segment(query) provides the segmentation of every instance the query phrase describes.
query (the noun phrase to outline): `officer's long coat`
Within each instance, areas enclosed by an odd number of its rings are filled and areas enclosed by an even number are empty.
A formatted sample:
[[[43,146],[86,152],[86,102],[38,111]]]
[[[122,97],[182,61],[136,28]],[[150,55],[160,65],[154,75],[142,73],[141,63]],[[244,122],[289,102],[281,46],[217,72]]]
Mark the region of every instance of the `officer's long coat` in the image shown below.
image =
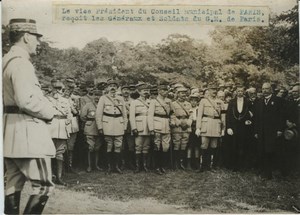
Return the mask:
[[[147,100],[143,100],[140,98],[139,98],[135,100],[132,100],[130,107],[130,119],[131,129],[133,130],[137,129],[139,135],[149,135],[148,120],[148,115],[149,103],[151,103]]]
[[[96,111],[96,109],[97,105],[93,102],[89,102],[82,108],[81,115],[80,114],[82,121],[86,122],[85,123],[84,130],[84,134],[87,135],[96,136],[99,134],[98,131],[95,119]]]
[[[100,97],[97,107],[96,112],[96,121],[98,129],[103,129],[103,131],[104,135],[109,136],[120,136],[124,135],[124,132],[127,128],[127,122],[128,122],[126,109],[124,100],[123,98],[119,96],[115,96],[115,98],[109,97],[108,95],[104,95]],[[108,116],[109,115],[119,116],[118,117]],[[112,98],[113,102],[111,100]]]
[[[207,137],[221,137],[221,136],[223,132],[221,131],[225,128],[224,123],[225,125],[225,120],[222,116],[222,111],[225,109],[224,104],[221,100],[217,99],[207,98],[203,98],[200,102],[198,110],[198,114],[196,124],[196,128],[201,130],[201,134],[199,135]]]
[[[54,110],[50,102],[44,97],[38,80],[35,74],[35,70],[30,60],[29,54],[23,49],[17,46],[13,46],[9,52],[3,57],[3,66],[5,66],[10,59],[16,56],[19,56],[9,63],[3,73],[3,100],[4,106],[17,106],[27,114],[19,113],[21,114],[4,113],[3,118],[3,135],[4,139],[3,146],[3,151],[4,157],[19,158],[40,158],[55,155],[55,148],[53,143],[47,126],[44,119],[48,120],[52,118],[54,114]]]
[[[170,113],[171,109],[170,106],[171,100],[167,99],[169,98],[161,99],[159,96],[155,99],[150,100],[150,104],[148,112],[148,122],[149,130],[152,131],[163,134],[169,134],[170,132]],[[159,117],[155,115],[162,115],[166,117]]]
[[[67,139],[70,137],[71,127],[71,120],[73,116],[71,112],[71,108],[70,105],[69,100],[61,96],[57,98],[49,97],[49,99],[52,103],[53,107],[55,108],[55,117],[53,119],[50,125],[49,126],[51,137],[57,139]],[[64,119],[60,119],[56,117],[57,116],[62,116],[67,117]]]
[[[192,120],[190,119],[189,112],[192,107],[190,103],[186,101],[183,102],[175,101],[171,103],[172,114],[171,115],[171,125],[175,126],[172,129],[172,133],[178,133],[191,132],[191,130]],[[181,125],[185,125],[184,124],[188,125],[188,128],[184,130],[183,131]]]

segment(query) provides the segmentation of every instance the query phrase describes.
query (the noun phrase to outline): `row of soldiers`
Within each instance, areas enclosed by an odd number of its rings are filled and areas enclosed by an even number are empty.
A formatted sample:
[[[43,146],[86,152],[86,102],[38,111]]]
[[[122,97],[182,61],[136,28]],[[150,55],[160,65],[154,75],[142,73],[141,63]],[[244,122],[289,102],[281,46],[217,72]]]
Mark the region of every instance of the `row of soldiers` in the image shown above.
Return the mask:
[[[141,83],[134,86],[124,85],[120,86],[116,80],[108,80],[107,84],[101,83],[96,87],[92,84],[86,85],[86,95],[81,95],[76,88],[74,79],[67,79],[64,84],[58,80],[53,80],[50,87],[44,87],[44,92],[52,103],[57,112],[49,127],[56,147],[56,183],[65,185],[62,179],[63,161],[66,156],[69,170],[74,173],[72,166],[75,143],[86,146],[86,156],[82,155],[87,161],[86,172],[91,172],[93,165],[96,170],[102,170],[99,165],[99,151],[104,148],[105,151],[100,158],[107,163],[107,173],[114,171],[121,173],[125,165],[137,173],[143,170],[147,172],[151,165],[157,174],[162,175],[168,165],[176,169],[183,169],[194,167],[202,172],[218,165],[224,165],[235,170],[243,168],[247,159],[258,162],[254,127],[256,102],[259,98],[255,88],[249,88],[245,94],[243,86],[237,86],[233,92],[230,85],[226,88],[211,86],[203,90],[189,89],[181,84],[176,84],[170,87],[167,83],[162,83],[157,86],[151,86],[145,83]],[[294,94],[294,100],[299,103],[298,85],[291,89]],[[242,108],[238,101],[236,108],[229,104],[235,99],[243,98],[247,96],[242,102]],[[291,102],[291,96],[286,95],[286,100]],[[277,91],[271,89],[272,95]],[[231,113],[226,114],[228,107]]]

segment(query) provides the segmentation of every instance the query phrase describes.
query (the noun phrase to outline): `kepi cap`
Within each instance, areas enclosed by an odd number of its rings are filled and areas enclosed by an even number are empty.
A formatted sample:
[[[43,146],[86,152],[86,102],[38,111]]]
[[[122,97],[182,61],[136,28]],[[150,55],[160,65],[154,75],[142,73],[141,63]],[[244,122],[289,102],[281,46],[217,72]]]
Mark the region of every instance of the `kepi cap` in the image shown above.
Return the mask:
[[[32,19],[18,18],[14,18],[16,19],[11,19],[9,23],[10,31],[11,32],[26,32],[35,35],[39,37],[42,37],[43,35],[37,32],[36,21]]]

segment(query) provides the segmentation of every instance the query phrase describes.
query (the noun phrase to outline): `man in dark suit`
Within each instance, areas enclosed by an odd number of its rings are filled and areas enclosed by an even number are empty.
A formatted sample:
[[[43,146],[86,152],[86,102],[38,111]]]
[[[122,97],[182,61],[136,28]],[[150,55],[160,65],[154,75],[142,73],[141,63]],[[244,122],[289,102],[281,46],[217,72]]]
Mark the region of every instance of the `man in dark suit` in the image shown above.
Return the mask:
[[[244,86],[238,86],[236,92],[237,97],[230,102],[227,110],[226,119],[226,126],[228,135],[233,136],[232,141],[229,145],[231,150],[230,151],[231,164],[230,165],[233,169],[235,171],[244,169],[247,161],[247,153],[249,146],[250,126],[252,122],[253,113],[249,110],[249,102],[244,96]]]
[[[285,126],[285,121],[283,111],[284,111],[282,99],[272,94],[272,89],[270,83],[263,83],[262,89],[263,97],[259,99],[256,107],[255,126],[255,136],[258,140],[259,144],[258,145],[261,158],[263,174],[262,176],[268,179],[272,179],[272,174],[273,166],[276,161],[276,154],[279,150],[279,144],[282,139],[281,137]]]

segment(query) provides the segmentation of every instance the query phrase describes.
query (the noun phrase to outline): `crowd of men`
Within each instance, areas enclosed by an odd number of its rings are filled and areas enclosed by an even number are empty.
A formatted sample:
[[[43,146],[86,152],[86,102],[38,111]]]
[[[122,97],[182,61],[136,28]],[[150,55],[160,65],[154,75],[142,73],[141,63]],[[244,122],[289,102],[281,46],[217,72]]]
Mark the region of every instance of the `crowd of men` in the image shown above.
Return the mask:
[[[210,85],[206,88],[189,87],[179,83],[160,83],[156,85],[141,83],[134,85],[119,85],[118,81],[110,79],[106,82],[81,84],[79,87],[71,77],[64,80],[53,80],[50,87],[45,85],[42,89],[57,111],[50,125],[52,137],[56,147],[56,183],[65,185],[61,178],[63,167],[62,163],[65,157],[67,169],[74,173],[73,164],[74,144],[77,151],[75,158],[78,168],[85,166],[87,172],[94,170],[101,171],[122,173],[124,169],[130,169],[135,173],[152,170],[159,175],[166,173],[166,169],[175,170],[196,170],[202,172],[220,167],[228,168],[234,171],[241,171],[255,169],[264,177],[271,179],[273,170],[279,169],[284,177],[296,167],[299,154],[298,134],[299,124],[299,83],[292,85],[288,91],[278,90],[274,84],[264,82],[260,93],[253,86],[246,90],[242,85]]]
[[[121,85],[115,80],[109,80],[104,83],[77,86],[73,78],[51,80],[51,86],[42,87],[35,73],[35,69],[31,61],[31,56],[36,55],[41,35],[37,32],[35,19],[10,19],[10,39],[13,45],[10,50],[3,58],[3,148],[5,180],[5,214],[19,214],[21,193],[26,181],[31,181],[32,189],[23,214],[41,214],[54,187],[52,171],[54,172],[56,184],[67,185],[62,179],[65,162],[68,172],[74,172],[73,161],[80,168],[84,165],[87,172],[104,170],[109,174],[114,171],[121,174],[125,168],[131,169],[136,173],[152,170],[161,176],[171,169],[180,170],[193,169],[203,172],[220,167],[230,168],[234,171],[242,171],[252,168],[259,169],[262,176],[271,179],[276,166],[285,176],[299,166],[299,110],[300,104],[298,83],[287,90],[277,90],[271,83],[264,83],[260,93],[254,87],[245,90],[243,86],[215,86],[211,85],[204,89],[192,88],[179,83],[173,84],[161,82],[154,86],[144,83],[133,85]]]

